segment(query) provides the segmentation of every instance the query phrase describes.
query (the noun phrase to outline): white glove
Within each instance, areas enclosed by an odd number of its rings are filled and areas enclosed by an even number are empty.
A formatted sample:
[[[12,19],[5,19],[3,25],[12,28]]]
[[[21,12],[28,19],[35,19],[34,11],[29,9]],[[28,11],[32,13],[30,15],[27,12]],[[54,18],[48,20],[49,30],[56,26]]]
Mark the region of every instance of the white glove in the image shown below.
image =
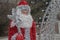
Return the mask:
[[[13,8],[12,11],[12,15],[7,15],[8,18],[12,20],[15,20],[16,15],[15,8]]]
[[[7,15],[8,18],[12,20],[15,20],[15,16],[13,15]]]
[[[10,19],[12,19],[12,15],[8,15],[6,16]]]

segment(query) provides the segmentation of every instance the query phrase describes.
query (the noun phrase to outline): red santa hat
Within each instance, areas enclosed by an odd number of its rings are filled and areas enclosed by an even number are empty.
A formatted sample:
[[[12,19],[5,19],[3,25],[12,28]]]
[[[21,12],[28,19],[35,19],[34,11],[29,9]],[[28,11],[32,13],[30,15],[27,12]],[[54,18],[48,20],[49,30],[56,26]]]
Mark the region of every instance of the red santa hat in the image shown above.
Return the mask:
[[[18,3],[18,6],[23,5],[28,5],[27,1],[23,0],[20,0],[22,1]]]
[[[29,6],[27,1],[25,0],[21,0],[18,4],[17,6],[19,10],[20,8],[21,10],[25,9],[29,10],[29,13],[31,11],[30,6]]]

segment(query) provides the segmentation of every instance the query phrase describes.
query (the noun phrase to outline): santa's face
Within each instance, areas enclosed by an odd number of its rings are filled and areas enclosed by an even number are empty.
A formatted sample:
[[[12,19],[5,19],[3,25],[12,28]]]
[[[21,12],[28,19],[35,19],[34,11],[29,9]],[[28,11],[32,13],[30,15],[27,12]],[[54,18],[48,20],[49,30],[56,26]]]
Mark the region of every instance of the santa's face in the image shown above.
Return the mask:
[[[18,22],[19,22],[17,26],[24,28],[31,28],[32,26],[32,22],[33,20],[31,15],[30,12],[29,8],[19,8],[17,11],[17,18],[19,19]]]
[[[24,9],[20,11],[22,12],[20,13],[27,15],[28,15],[29,10],[25,9]]]

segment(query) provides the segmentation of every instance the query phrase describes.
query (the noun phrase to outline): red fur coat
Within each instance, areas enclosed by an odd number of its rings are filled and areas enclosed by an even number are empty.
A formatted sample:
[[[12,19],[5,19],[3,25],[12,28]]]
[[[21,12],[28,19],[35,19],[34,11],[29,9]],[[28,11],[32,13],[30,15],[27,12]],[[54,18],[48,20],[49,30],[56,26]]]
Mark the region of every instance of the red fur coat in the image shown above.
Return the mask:
[[[36,40],[36,24],[33,20],[32,27],[30,29],[30,40]],[[16,32],[17,34],[17,27],[15,26],[13,27],[9,27],[8,38],[8,40],[11,40],[11,38]],[[23,37],[25,34],[25,29],[23,28],[21,28],[21,33],[22,31]],[[24,37],[24,38],[25,38],[26,37]]]

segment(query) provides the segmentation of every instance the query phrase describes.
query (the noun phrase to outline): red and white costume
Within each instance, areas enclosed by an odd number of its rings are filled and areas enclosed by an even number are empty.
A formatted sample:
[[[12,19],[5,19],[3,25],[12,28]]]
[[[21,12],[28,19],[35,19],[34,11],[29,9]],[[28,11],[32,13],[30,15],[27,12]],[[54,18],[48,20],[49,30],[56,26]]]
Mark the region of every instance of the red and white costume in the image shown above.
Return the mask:
[[[16,40],[16,37],[18,33],[18,31],[21,31],[21,32],[24,38],[23,38],[24,40],[36,40],[36,23],[34,21],[30,13],[31,12],[31,10],[27,2],[24,0],[20,2],[19,2],[18,6],[16,7],[16,9],[15,9],[16,11],[14,12],[14,10],[12,12],[13,15],[8,15],[9,18],[11,21],[10,20],[9,33],[8,33],[8,40]],[[29,10],[29,12],[28,15],[25,15],[21,13],[21,10],[26,9]],[[14,13],[16,13],[16,15],[14,16]],[[18,27],[20,30],[18,30]],[[15,17],[16,16],[16,17]]]

